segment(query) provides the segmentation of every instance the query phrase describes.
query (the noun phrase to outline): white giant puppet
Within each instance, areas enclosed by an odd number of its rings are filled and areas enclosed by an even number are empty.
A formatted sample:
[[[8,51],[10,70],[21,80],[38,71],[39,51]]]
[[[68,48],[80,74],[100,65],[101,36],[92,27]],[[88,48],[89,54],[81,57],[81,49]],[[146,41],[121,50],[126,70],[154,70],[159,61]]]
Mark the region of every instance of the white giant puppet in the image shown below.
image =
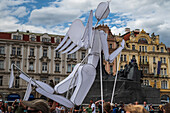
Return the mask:
[[[101,60],[101,53],[102,49],[105,57],[105,60],[109,61],[111,63],[117,56],[122,50],[124,47],[124,40],[122,40],[121,45],[122,46],[117,49],[110,55],[109,54],[107,40],[107,35],[104,31],[96,29],[96,26],[98,22],[102,19],[107,18],[108,15],[110,11],[109,6],[109,2],[101,2],[98,6],[96,10],[95,15],[97,22],[94,28],[92,27],[93,19],[93,11],[90,11],[90,13],[88,21],[86,27],[85,27],[80,19],[75,20],[70,27],[64,38],[61,42],[56,49],[56,50],[63,51],[62,53],[72,54],[73,53],[77,51],[81,48],[83,48],[87,49],[88,53],[81,63],[78,63],[74,68],[70,75],[58,84],[56,85],[54,89],[47,84],[44,83],[40,81],[35,80],[30,77],[16,66],[15,64],[11,65],[11,73],[9,85],[10,89],[12,87],[13,79],[14,79],[13,70],[13,66],[17,67],[20,71],[20,78],[28,82],[28,85],[26,93],[24,97],[24,100],[28,100],[28,98],[31,92],[32,88],[31,89],[31,84],[35,86],[36,86],[36,91],[45,96],[65,106],[71,108],[75,106],[73,105],[78,105],[82,104],[83,101],[91,87],[95,79],[96,75],[96,68],[100,58],[100,62]],[[74,89],[71,91],[73,91],[70,98],[67,98],[70,96],[68,96],[70,89]],[[65,97],[62,96],[58,94],[60,94],[66,93],[67,91],[67,96]],[[83,62],[87,59],[87,63]],[[57,94],[54,94],[54,90],[57,93]]]

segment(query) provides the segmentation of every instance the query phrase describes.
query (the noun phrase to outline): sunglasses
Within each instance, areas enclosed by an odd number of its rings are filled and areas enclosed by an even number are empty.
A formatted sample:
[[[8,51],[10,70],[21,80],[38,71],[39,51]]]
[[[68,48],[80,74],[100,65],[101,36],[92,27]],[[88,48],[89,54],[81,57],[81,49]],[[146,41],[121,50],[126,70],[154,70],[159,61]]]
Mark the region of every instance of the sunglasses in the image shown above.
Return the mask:
[[[27,110],[27,113],[35,113],[39,111],[40,110]]]

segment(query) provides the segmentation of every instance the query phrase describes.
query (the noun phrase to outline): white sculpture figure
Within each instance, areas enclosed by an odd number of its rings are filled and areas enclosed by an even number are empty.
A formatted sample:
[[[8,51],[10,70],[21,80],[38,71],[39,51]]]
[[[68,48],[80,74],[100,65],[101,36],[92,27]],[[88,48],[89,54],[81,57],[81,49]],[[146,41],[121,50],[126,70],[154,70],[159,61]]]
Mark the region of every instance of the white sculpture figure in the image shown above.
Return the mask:
[[[86,27],[83,26],[82,21],[78,19],[73,22],[71,26],[66,35],[62,41],[58,46],[56,49],[57,51],[59,48],[59,52],[65,49],[67,49],[61,53],[66,53],[71,54],[77,51],[82,47],[88,49],[88,54],[83,60],[87,59],[87,64],[80,63],[76,65],[74,69],[70,75],[65,79],[58,84],[54,88],[56,92],[61,94],[64,93],[74,87],[76,87],[70,99],[70,101],[77,105],[80,105],[83,101],[88,92],[92,85],[96,76],[96,68],[101,54],[100,54],[103,49],[105,60],[112,62],[121,51],[124,47],[124,39],[122,42],[121,47],[120,47],[109,56],[107,40],[107,35],[104,31],[95,29],[95,27],[92,31],[92,22],[93,14],[91,10],[90,14]],[[96,15],[95,15],[98,21],[100,21],[100,19],[105,18],[108,16],[109,12],[109,2],[104,2],[100,3],[96,11]]]
[[[66,35],[62,41],[55,50],[64,51],[61,53],[66,53],[71,54],[77,51],[81,48],[83,47],[88,50],[88,54],[86,56],[82,61],[82,62],[76,65],[70,75],[58,84],[56,85],[54,89],[50,86],[47,84],[40,81],[34,80],[34,79],[30,77],[14,64],[11,65],[11,73],[9,85],[9,88],[11,88],[14,80],[13,67],[14,66],[18,69],[21,74],[18,76],[29,83],[27,89],[24,99],[27,100],[32,90],[31,85],[36,86],[36,91],[45,96],[65,106],[71,108],[75,106],[73,105],[78,105],[82,104],[83,101],[94,81],[96,74],[96,68],[100,57],[100,65],[101,63],[101,51],[103,50],[105,58],[106,61],[112,62],[122,50],[124,47],[124,40],[122,40],[121,46],[110,55],[109,56],[107,40],[107,35],[104,31],[95,29],[96,26],[92,29],[92,23],[93,13],[91,10],[90,14],[86,27],[84,27],[83,23],[78,19],[73,22],[68,31]],[[96,24],[102,19],[107,18],[108,15],[110,11],[109,8],[109,2],[101,2],[98,6],[95,13],[95,17],[97,18],[97,22]],[[58,95],[54,94],[54,90],[57,93],[62,94],[69,91],[69,90],[73,88],[75,87],[70,99],[68,97],[66,98],[60,95]],[[87,64],[83,64],[85,59],[87,59]]]

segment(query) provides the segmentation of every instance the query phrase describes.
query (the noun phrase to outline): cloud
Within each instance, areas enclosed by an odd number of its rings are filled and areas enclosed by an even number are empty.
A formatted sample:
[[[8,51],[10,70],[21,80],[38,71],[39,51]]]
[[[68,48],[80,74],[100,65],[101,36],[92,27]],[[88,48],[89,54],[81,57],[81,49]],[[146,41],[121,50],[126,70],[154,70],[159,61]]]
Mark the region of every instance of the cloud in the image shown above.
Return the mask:
[[[0,21],[2,24],[0,27],[1,31],[15,30],[18,28],[23,28],[31,29],[36,31],[40,30],[46,32],[64,34],[67,30],[73,20],[79,18],[84,21],[87,21],[90,9],[95,10],[98,4],[103,0],[92,0],[94,1],[88,0],[57,0],[54,2],[47,2],[46,6],[41,7],[40,6],[38,10],[34,5],[39,4],[41,5],[40,1],[36,1],[30,0],[0,0]],[[110,6],[111,12],[108,18],[102,21],[110,27],[112,32],[116,34],[124,33],[124,28],[128,27],[132,30],[137,29],[143,29],[149,33],[155,32],[155,34],[159,35],[162,42],[170,46],[170,37],[169,33],[170,29],[170,14],[169,16],[170,9],[169,4],[170,6],[170,0],[141,0],[143,1],[130,0],[124,1],[126,0],[112,0]],[[31,10],[23,4],[31,3],[29,2],[33,2],[36,4],[31,4],[34,8]],[[21,22],[23,17],[29,16],[29,20],[24,23]]]

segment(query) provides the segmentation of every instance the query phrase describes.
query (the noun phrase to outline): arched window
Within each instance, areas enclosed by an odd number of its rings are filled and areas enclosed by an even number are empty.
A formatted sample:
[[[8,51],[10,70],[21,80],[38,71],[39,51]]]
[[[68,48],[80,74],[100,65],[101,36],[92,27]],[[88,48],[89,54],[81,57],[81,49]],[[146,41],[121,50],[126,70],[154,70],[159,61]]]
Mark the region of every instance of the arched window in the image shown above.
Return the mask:
[[[138,43],[143,44],[148,44],[148,41],[144,38],[140,38],[138,41]]]

